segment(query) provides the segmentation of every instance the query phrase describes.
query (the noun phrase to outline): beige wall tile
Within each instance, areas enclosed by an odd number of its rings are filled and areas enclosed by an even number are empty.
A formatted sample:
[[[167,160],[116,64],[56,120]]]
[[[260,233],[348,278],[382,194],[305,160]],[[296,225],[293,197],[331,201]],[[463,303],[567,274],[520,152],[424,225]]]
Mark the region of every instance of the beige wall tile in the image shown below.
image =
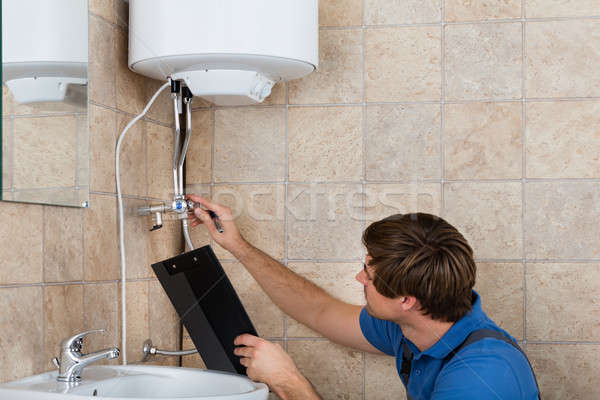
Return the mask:
[[[363,10],[362,0],[321,0],[319,3],[319,26],[353,26],[362,25],[362,8]]]
[[[228,108],[226,109],[218,109],[215,113],[214,175],[215,181],[224,182],[263,181],[283,181],[285,173],[285,110],[269,108]]]
[[[13,153],[12,144],[12,128],[13,124],[11,119],[6,118],[2,118],[2,135],[1,139],[2,143],[2,167],[1,165],[2,173],[2,190],[8,190],[12,185],[12,151]]]
[[[148,299],[148,281],[138,281],[136,282],[127,282],[127,305],[126,309],[127,317],[127,359],[128,363],[132,363],[139,362],[143,356],[142,350],[144,341],[150,337]]]
[[[167,218],[163,214],[163,226],[161,229],[149,232],[149,248],[150,254],[149,265],[175,256],[183,252],[184,242],[181,224],[178,220]],[[140,219],[144,220],[144,227],[148,230],[152,228],[153,224],[150,216]],[[201,245],[193,240],[194,245]],[[193,233],[194,228],[190,229]],[[195,229],[203,229],[203,227]],[[153,276],[153,272],[149,273]]]
[[[600,387],[597,383],[597,370],[595,366],[599,364],[600,345],[594,344],[528,344],[527,353],[535,370],[543,399],[552,400],[574,399],[581,400],[594,400],[600,398]]]
[[[179,343],[180,323],[179,318],[166,293],[158,281],[154,280],[148,282],[149,288],[149,298],[148,302],[149,316],[149,333],[154,345],[161,349],[179,349]],[[152,364],[177,366],[179,361],[178,357],[157,357]]]
[[[500,98],[521,98],[522,48],[522,32],[521,23],[503,23],[499,24],[451,25],[445,26],[446,54],[446,99],[454,100]]]
[[[210,110],[197,110],[192,113],[192,132],[185,165],[186,177],[186,183],[191,184],[210,182],[211,178],[212,138],[212,115]]]
[[[600,219],[600,184],[589,182],[566,182],[560,183],[538,182],[529,182],[526,186],[526,210],[525,217],[526,231],[525,244],[527,259],[565,258],[569,259],[586,258],[600,258],[600,233],[597,221]]]
[[[585,16],[596,16],[600,15],[600,3],[596,0],[525,0],[526,10],[526,18],[562,17]]]
[[[397,371],[396,362],[395,357],[383,356],[365,353],[365,400],[388,400],[392,398],[400,399],[405,397],[405,389]]]
[[[148,196],[153,198],[165,200],[172,200],[174,195],[173,176],[173,152],[174,146],[173,129],[168,127],[149,122],[145,122],[144,127],[147,143],[147,157],[146,157],[148,181]],[[183,141],[185,136],[182,136],[180,144]]]
[[[101,17],[105,19],[110,22],[115,22],[115,5],[114,0],[91,0],[88,2],[89,12],[93,14]]]
[[[277,259],[282,259],[284,255],[284,221],[285,189],[284,185],[263,185],[227,185],[213,187],[213,200],[230,208],[238,228],[245,239],[268,254]],[[235,259],[232,255],[215,243],[213,247],[217,256],[222,259]]]
[[[2,311],[0,315],[0,335],[2,339],[2,350],[0,354],[0,381],[6,382],[38,373],[44,371],[44,354],[43,350],[44,334],[41,322],[43,318],[42,303],[42,287],[24,287],[20,288],[0,288],[0,307]]]
[[[440,105],[432,104],[423,104],[419,105],[368,105],[366,113],[366,170],[367,180],[411,180],[437,178],[441,177],[440,144],[441,114]]]
[[[91,190],[105,192],[116,193],[115,174],[115,148],[117,141],[116,113],[110,110],[90,104],[90,168]]]
[[[352,30],[321,30],[319,34],[319,65],[318,70],[299,80],[293,80],[289,82],[289,104],[341,103],[357,103],[362,101],[363,93],[363,62],[362,31],[358,29]]]
[[[115,28],[110,24],[100,18],[93,16],[89,18],[89,43],[94,43],[89,53],[88,73],[89,79],[89,96],[91,101],[112,107],[116,107],[116,73]]]
[[[366,196],[365,209],[367,223],[374,222],[394,214],[402,213],[419,212],[429,213],[435,215],[440,215],[441,209],[441,185],[437,183],[414,183],[410,184],[366,184]]]
[[[84,307],[84,330],[99,329],[105,329],[106,332],[92,335],[87,341],[84,341],[84,352],[91,352],[111,347],[121,347],[120,324],[119,312],[120,306],[120,291],[117,283],[105,283],[101,284],[89,284],[83,285]],[[99,364],[120,364],[120,359],[104,360]],[[129,291],[129,299],[133,293]]]
[[[365,38],[366,100],[370,102],[433,100],[439,100],[441,95],[441,35],[439,27],[424,26],[426,27],[409,27],[374,29],[367,29]]]
[[[53,117],[19,118],[14,120],[14,155],[13,185],[17,188],[29,189],[34,188],[45,188],[74,186],[76,166],[75,159],[76,146],[75,141],[76,135],[75,116],[57,116]]]
[[[83,210],[78,208],[56,207],[51,207],[45,206],[44,211],[44,282],[59,282],[81,280],[83,279]]]
[[[2,84],[2,116],[4,117],[12,114],[12,106],[13,100],[11,92],[4,82]]]
[[[362,179],[362,107],[290,108],[288,116],[288,155],[289,181],[358,181]],[[327,124],[322,123],[327,120]]]
[[[145,106],[145,92],[144,88],[146,80],[142,75],[131,71],[128,67],[128,32],[122,28],[117,28],[115,31],[116,81],[116,104],[118,109],[135,115],[139,114]]]
[[[87,281],[100,280],[109,280],[118,279],[120,274],[120,258],[117,223],[116,198],[107,196],[92,195],[90,201],[90,208],[84,211],[84,279]]]
[[[89,154],[90,142],[89,123],[88,114],[76,116],[76,146],[77,150],[76,163],[76,186],[81,187],[89,187],[90,181],[90,169]]]
[[[445,211],[444,218],[464,235],[473,249],[475,258],[484,258],[513,259],[522,257],[522,206],[521,183],[516,182],[500,183],[491,183],[480,182],[476,183],[451,183],[444,186]]]
[[[319,263],[295,262],[288,265],[290,269],[323,289],[328,293],[334,297],[348,303],[361,305],[365,304],[363,287],[360,283],[356,281],[355,276],[362,268],[361,262],[351,263]],[[317,337],[321,335],[291,318],[287,317],[287,337]]]
[[[445,0],[445,17],[446,21],[470,21],[481,20],[500,19],[521,18],[521,0],[477,0],[473,1],[455,0]]]
[[[130,128],[122,142],[120,153],[120,174],[122,194],[129,195],[146,196],[147,192],[146,155],[146,133],[144,129],[144,124],[136,123]],[[118,114],[117,119],[117,139],[132,118],[128,115],[124,114]]]
[[[174,125],[174,118],[173,101],[171,97],[170,88],[166,87],[159,95],[149,110],[146,116],[150,119],[162,122],[170,125]],[[135,90],[144,90],[143,106],[145,107],[152,97],[161,86],[167,82],[165,81],[151,79],[147,77],[142,77],[144,78],[140,85]],[[194,102],[199,99],[194,98]]]
[[[542,102],[527,104],[527,123],[526,142],[527,178],[600,178],[600,158],[599,154],[600,142],[600,102]]]
[[[282,105],[286,104],[287,82],[277,82],[273,87],[270,94],[260,105]]]
[[[363,398],[362,387],[362,353],[324,341],[291,341],[287,343],[289,353],[302,373],[308,378],[322,398],[327,399],[359,400]]]
[[[436,0],[365,0],[365,25],[405,24],[424,23],[430,23],[439,22],[441,18],[441,11],[440,2]]]
[[[564,97],[577,97],[600,96],[600,71],[594,67],[600,63],[600,21],[593,20],[579,21],[567,20],[569,21],[536,22],[528,22],[526,28],[526,51],[527,57],[526,76],[526,93],[529,98]]]
[[[444,142],[445,174],[446,179],[511,179],[522,177],[522,103],[484,103],[446,104],[446,120],[443,138]]]
[[[228,277],[237,293],[253,324],[261,337],[283,337],[283,313],[269,298],[254,279],[247,271],[242,264],[235,262],[224,262],[222,265]]]
[[[43,234],[43,215],[42,206],[36,205],[29,205],[0,202],[0,218],[2,222],[0,226],[0,257],[2,264],[0,271],[0,284],[9,284],[42,282],[43,276],[42,238]],[[15,240],[15,238],[26,238],[26,240]]]
[[[527,265],[527,340],[578,341],[598,341],[600,337],[598,321],[600,321],[600,304],[597,300],[597,295],[600,291],[600,263],[584,264],[577,264],[573,263],[565,264],[532,263]]]
[[[291,184],[288,188],[287,208],[288,214],[288,259],[359,259],[363,255],[361,236],[363,226],[362,189],[360,184],[326,184],[301,185]]]
[[[483,309],[489,317],[501,327],[518,340],[523,340],[523,268],[521,263],[485,263],[481,262],[477,264],[477,275],[475,289],[481,297]]]
[[[61,341],[70,336],[84,331],[83,320],[83,285],[61,285],[59,286],[45,286],[44,291],[44,346],[45,350],[44,359],[44,370],[52,370],[57,369],[51,361],[53,357],[60,357],[60,345]]]
[[[127,269],[127,279],[146,278],[154,276],[150,266],[150,235],[154,232],[150,232],[152,225],[147,218],[140,217],[137,212],[138,208],[147,206],[148,202],[143,200],[133,199],[123,199],[124,215],[125,242]],[[113,240],[117,241],[118,237]]]

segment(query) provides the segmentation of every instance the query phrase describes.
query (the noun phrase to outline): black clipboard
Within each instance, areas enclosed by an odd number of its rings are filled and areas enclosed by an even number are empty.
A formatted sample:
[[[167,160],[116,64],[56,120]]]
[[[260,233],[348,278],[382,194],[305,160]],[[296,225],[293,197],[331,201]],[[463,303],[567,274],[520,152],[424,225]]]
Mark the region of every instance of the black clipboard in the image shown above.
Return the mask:
[[[246,374],[246,368],[240,364],[238,356],[234,355],[234,338],[242,334],[247,333],[258,335],[238,296],[211,247],[207,245],[197,249],[151,265],[153,270],[172,303],[206,365],[210,369]]]

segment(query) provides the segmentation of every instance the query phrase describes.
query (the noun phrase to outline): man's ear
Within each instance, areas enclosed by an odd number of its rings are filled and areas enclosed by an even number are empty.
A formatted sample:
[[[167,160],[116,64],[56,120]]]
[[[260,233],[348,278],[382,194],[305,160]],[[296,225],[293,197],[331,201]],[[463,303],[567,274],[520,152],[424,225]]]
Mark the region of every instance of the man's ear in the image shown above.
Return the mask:
[[[402,296],[398,298],[400,307],[404,311],[408,311],[412,309],[417,309],[419,305],[417,300],[416,297],[412,296]]]

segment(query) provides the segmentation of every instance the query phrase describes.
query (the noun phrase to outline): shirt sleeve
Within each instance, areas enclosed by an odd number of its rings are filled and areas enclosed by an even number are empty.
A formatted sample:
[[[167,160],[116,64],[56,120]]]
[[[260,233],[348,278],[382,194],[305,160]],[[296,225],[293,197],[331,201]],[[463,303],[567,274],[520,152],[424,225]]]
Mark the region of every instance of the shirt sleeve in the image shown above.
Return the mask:
[[[431,400],[483,400],[514,399],[537,399],[537,390],[531,393],[523,393],[514,370],[502,357],[490,357],[489,353],[484,353],[477,351],[466,351],[463,353],[457,354],[453,360],[444,368],[437,378],[432,395]]]
[[[371,316],[364,307],[360,314],[360,318],[359,319],[362,332],[365,337],[373,346],[387,355],[394,356],[395,352],[392,337],[390,336],[389,325],[389,321],[381,320]]]

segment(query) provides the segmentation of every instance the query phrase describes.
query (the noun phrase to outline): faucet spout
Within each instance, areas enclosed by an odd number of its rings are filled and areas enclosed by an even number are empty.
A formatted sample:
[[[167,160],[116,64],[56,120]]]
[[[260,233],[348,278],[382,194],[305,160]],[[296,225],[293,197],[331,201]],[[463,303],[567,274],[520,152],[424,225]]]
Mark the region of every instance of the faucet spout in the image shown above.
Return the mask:
[[[115,347],[115,348],[104,349],[93,353],[83,355],[79,360],[79,363],[82,368],[90,364],[98,361],[105,358],[110,360],[119,357],[120,353],[119,349]]]

